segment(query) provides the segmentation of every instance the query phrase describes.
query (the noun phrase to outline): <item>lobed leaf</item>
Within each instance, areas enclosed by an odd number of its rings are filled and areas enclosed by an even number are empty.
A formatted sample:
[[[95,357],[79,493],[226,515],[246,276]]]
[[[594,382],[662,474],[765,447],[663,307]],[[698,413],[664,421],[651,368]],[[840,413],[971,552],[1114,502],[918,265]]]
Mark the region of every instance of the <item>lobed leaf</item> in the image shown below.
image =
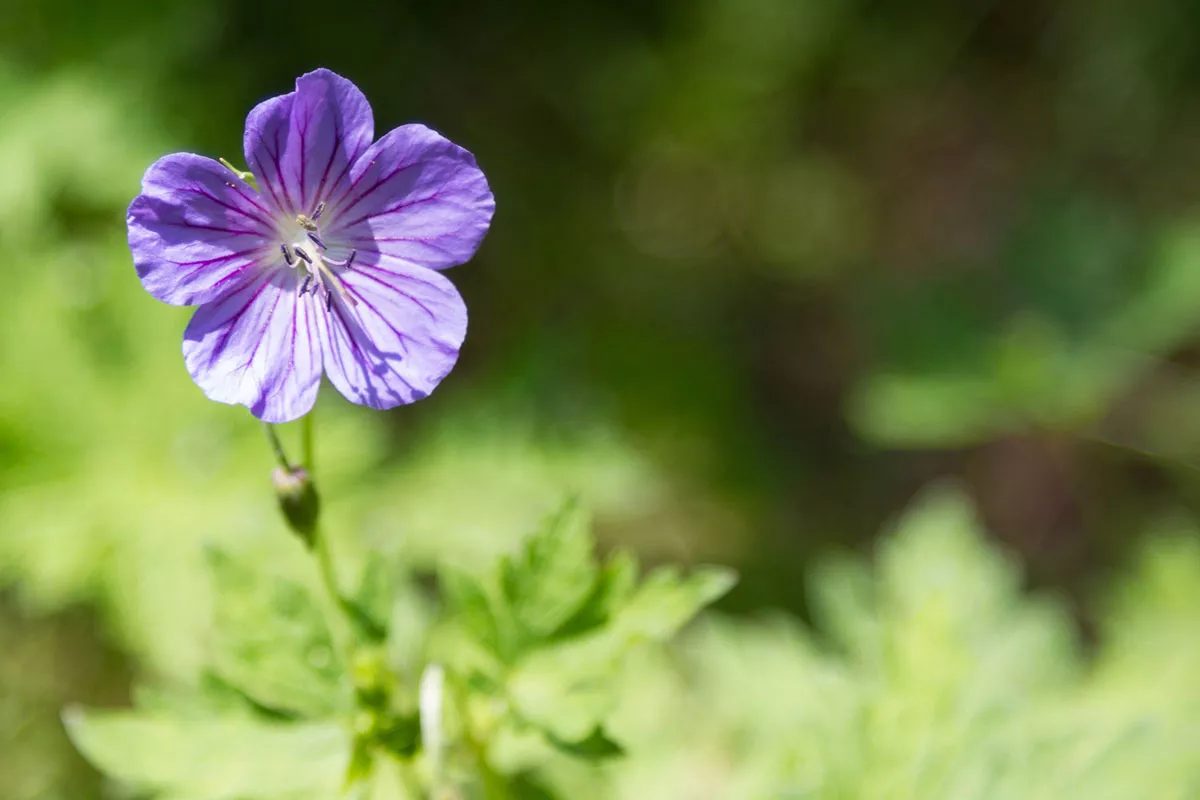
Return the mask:
[[[243,800],[251,797],[263,800],[294,800],[336,797],[349,761],[350,739],[339,725],[328,723],[273,724],[237,715],[184,720],[168,716],[126,711],[86,711],[74,708],[63,716],[73,743],[94,766],[137,791],[172,794],[197,800]]]
[[[581,608],[591,593],[596,579],[596,567],[593,556],[593,541],[589,531],[589,517],[577,500],[571,500],[556,514],[544,522],[538,532],[527,540],[519,555],[501,560],[500,581],[505,601],[524,638],[536,640],[549,638]]]
[[[332,641],[321,609],[316,605],[308,587],[269,572],[256,565],[247,566],[220,550],[209,550],[209,563],[216,589],[213,666],[218,674],[253,700],[268,708],[311,718],[328,716],[347,709],[348,697],[342,686],[343,666]]]

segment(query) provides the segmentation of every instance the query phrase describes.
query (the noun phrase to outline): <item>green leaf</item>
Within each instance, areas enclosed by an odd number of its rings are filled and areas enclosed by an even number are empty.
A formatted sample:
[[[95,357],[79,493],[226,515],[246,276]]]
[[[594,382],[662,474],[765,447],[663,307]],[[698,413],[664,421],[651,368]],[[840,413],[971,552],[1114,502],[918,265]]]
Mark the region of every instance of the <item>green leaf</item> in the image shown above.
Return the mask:
[[[405,775],[405,770],[412,768],[384,754],[376,752],[372,754],[372,768],[368,787],[357,787],[353,793],[344,796],[350,800],[423,800],[412,791],[411,777]],[[435,796],[429,800],[442,800],[441,796]]]
[[[508,685],[510,701],[519,716],[557,739],[572,741],[585,739],[615,706],[614,682],[624,657],[638,642],[663,641],[675,633],[705,605],[725,593],[734,583],[732,570],[716,567],[704,567],[683,578],[675,568],[663,568],[654,572],[612,619],[612,623],[588,633],[535,650],[521,659],[511,672]]]
[[[659,642],[670,638],[703,608],[728,592],[736,582],[736,573],[729,568],[717,566],[705,566],[697,568],[685,578],[676,566],[664,566],[652,572],[617,615],[615,621],[616,626],[628,635],[645,637]]]
[[[590,761],[601,761],[625,755],[624,748],[606,734],[601,726],[596,726],[588,737],[575,741],[567,741],[550,734],[546,738],[563,753]]]
[[[439,573],[439,583],[444,603],[444,610],[441,620],[433,627],[423,648],[430,659],[437,661],[468,680],[480,679],[489,685],[498,687],[502,683],[505,664],[499,624],[492,610],[491,600],[478,579],[466,572],[444,564]],[[398,643],[389,643],[389,651],[394,651]],[[410,661],[410,667],[416,667],[416,661]]]
[[[596,567],[593,557],[593,541],[589,531],[590,519],[577,500],[571,500],[555,515],[544,522],[539,531],[527,541],[519,555],[504,559],[501,564],[501,584],[504,596],[515,620],[529,638],[536,640],[548,638],[573,616],[589,597],[596,579]]]
[[[421,741],[420,717],[414,713],[406,715],[394,715],[387,719],[375,735],[375,739],[387,750],[399,757],[410,757],[416,753]]]
[[[333,723],[274,724],[237,715],[183,720],[169,716],[123,711],[86,711],[74,708],[63,716],[73,743],[96,768],[140,792],[172,793],[198,800],[243,800],[250,797],[266,800],[337,796],[347,770],[351,744],[345,730]]]
[[[557,800],[561,796],[539,782],[534,776],[527,774],[521,774],[513,777],[512,782],[512,796],[526,800]]]
[[[398,569],[381,554],[371,550],[367,555],[357,590],[351,597],[344,598],[342,605],[360,636],[371,643],[381,643],[387,639],[393,600],[398,588]]]
[[[612,554],[599,573],[591,594],[577,613],[558,630],[556,637],[565,638],[577,635],[599,627],[608,621],[628,599],[635,588],[638,572],[637,557],[629,550],[618,550]]]
[[[489,597],[478,579],[467,572],[444,564],[439,573],[441,590],[446,603],[451,620],[455,622],[468,634],[489,650],[495,653],[499,648],[499,630]]]
[[[1067,610],[1050,600],[1024,596],[1018,565],[985,537],[965,496],[944,487],[925,493],[877,545],[875,563],[836,561],[822,564],[814,605],[825,635],[814,635],[793,619],[713,621],[697,627],[682,653],[689,686],[672,697],[658,683],[625,698],[620,712],[604,720],[641,759],[665,737],[664,728],[674,727],[682,776],[727,760],[713,780],[748,797],[864,798],[868,797],[1019,798],[1192,796],[1192,788],[1169,749],[1194,733],[1194,720],[1178,727],[1163,724],[1165,717],[1131,714],[1125,731],[1118,699],[1099,693],[1084,714],[1077,713],[1081,661]],[[1132,748],[1154,741],[1159,767],[1171,775],[1166,792],[1140,791],[1113,770]],[[686,790],[682,782],[622,787],[630,796],[673,796]],[[1189,695],[1178,690],[1195,682],[1193,669],[1161,694],[1177,706]],[[1166,650],[1157,653],[1154,684],[1168,683]],[[1170,638],[1175,652],[1187,638],[1178,630]]]
[[[398,673],[407,679],[415,681],[424,665],[424,652],[429,640],[431,623],[434,616],[432,604],[411,581],[398,581],[392,599],[388,622],[388,636],[385,646],[387,660]]]
[[[354,742],[349,763],[344,780],[344,788],[348,791],[365,781],[370,779],[374,762],[372,755],[370,741],[363,739],[359,739]]]
[[[233,686],[221,676],[206,671],[199,676],[195,684],[182,691],[178,687],[167,684],[140,684],[132,687],[133,706],[146,713],[183,718],[201,718],[224,713],[243,713],[251,709],[269,716],[273,713],[251,699],[241,690]]]
[[[819,560],[809,582],[809,595],[814,617],[830,637],[847,650],[863,657],[875,655],[880,640],[879,623],[873,612],[876,604],[874,581],[866,565],[845,555],[823,557]]]
[[[216,592],[214,667],[217,673],[256,702],[268,708],[309,717],[325,717],[347,708],[348,697],[341,684],[343,670],[321,612],[306,587],[258,568],[249,568],[218,549],[209,551],[209,560]]]
[[[552,646],[537,650],[523,658],[510,672],[507,694],[514,710],[520,719],[541,729],[549,735],[565,740],[579,740],[587,737],[612,709],[614,704],[614,682],[621,660],[634,641],[622,632],[610,627]]]

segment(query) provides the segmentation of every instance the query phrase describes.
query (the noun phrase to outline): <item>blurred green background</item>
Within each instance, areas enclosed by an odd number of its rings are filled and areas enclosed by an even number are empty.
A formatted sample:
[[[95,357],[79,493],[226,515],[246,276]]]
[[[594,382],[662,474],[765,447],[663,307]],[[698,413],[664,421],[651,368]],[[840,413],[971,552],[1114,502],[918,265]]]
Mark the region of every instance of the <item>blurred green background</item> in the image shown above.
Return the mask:
[[[992,538],[1021,565],[1006,579],[1054,598],[1073,655],[1045,655],[1048,666],[1089,670],[1104,687],[1158,685],[1154,702],[1098,688],[1097,711],[1200,708],[1200,564],[1193,521],[1200,507],[1200,214],[1200,7],[1185,0],[974,1],[622,0],[332,4],[312,2],[5,0],[0,21],[0,797],[85,799],[100,796],[101,782],[70,749],[57,716],[64,703],[121,704],[133,676],[188,681],[202,661],[209,608],[202,544],[281,537],[266,478],[272,463],[258,424],[242,409],[207,403],[186,374],[178,348],[189,311],[157,304],[140,289],[124,241],[124,211],[150,161],[178,149],[240,161],[244,113],[318,65],[352,78],[373,103],[379,133],[410,120],[426,122],[475,153],[497,196],[496,222],[476,260],[450,273],[469,304],[472,325],[459,367],[430,400],[384,415],[349,406],[327,386],[319,404],[319,474],[341,547],[395,549],[425,568],[438,559],[480,562],[506,550],[567,492],[578,492],[595,512],[603,542],[631,544],[650,561],[728,562],[743,579],[684,655],[688,691],[729,696],[679,747],[732,776],[746,742],[787,740],[806,717],[795,627],[818,612],[807,577],[841,586],[828,552],[875,553],[878,532],[932,480],[956,478]],[[783,796],[703,774],[641,797]],[[1182,753],[1169,772],[1181,797],[1198,783],[1200,757]],[[697,771],[665,756],[628,766],[632,787],[641,772]],[[947,549],[948,571],[997,556]],[[1163,724],[1181,750],[1198,732]],[[649,677],[630,691],[667,703]],[[835,796],[906,796],[864,786]],[[778,685],[753,676],[778,662]],[[935,668],[908,677],[935,684]]]

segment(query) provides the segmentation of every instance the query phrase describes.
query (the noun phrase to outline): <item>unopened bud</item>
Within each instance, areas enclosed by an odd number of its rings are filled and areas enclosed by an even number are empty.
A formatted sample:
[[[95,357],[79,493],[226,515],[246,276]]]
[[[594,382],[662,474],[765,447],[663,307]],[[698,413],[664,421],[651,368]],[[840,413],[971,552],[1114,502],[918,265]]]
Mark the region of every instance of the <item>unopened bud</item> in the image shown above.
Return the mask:
[[[279,467],[272,471],[272,482],[279,502],[280,508],[289,526],[304,542],[307,547],[312,548],[315,543],[315,536],[319,511],[319,499],[312,480],[307,471],[301,467],[294,467],[290,469]]]

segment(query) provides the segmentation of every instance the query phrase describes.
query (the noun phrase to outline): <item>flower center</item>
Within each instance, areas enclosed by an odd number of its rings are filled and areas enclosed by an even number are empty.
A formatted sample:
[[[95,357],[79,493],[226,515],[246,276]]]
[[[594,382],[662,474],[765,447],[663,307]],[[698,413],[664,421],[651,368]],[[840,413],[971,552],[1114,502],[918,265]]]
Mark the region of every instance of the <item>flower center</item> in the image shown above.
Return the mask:
[[[311,217],[304,214],[297,215],[296,222],[298,227],[294,240],[290,243],[281,243],[280,248],[288,267],[304,269],[307,273],[299,291],[300,297],[311,292],[313,297],[323,299],[327,310],[331,309],[335,290],[346,302],[357,306],[357,302],[334,270],[350,269],[356,256],[356,250],[350,249],[345,259],[339,260],[331,257],[330,249],[321,236],[319,221],[325,207],[324,201],[318,203]]]

